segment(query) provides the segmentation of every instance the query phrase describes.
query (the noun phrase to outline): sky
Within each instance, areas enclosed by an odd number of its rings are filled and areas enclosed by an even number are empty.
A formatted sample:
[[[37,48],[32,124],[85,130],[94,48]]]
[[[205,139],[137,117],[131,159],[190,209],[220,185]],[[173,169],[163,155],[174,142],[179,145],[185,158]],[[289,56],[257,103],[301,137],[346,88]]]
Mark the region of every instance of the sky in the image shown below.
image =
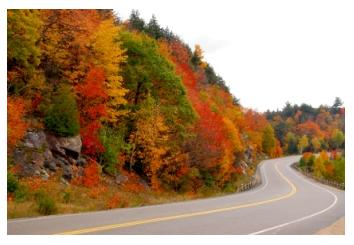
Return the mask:
[[[323,104],[332,105],[336,96],[340,97],[345,103],[349,93],[348,85],[354,81],[353,71],[354,39],[352,34],[354,19],[351,10],[344,1],[252,1],[228,1],[224,0],[212,1],[155,1],[122,0],[116,3],[114,8],[120,18],[124,20],[128,18],[132,9],[136,9],[147,22],[153,13],[162,27],[167,26],[193,48],[195,44],[200,44],[203,50],[206,61],[212,65],[217,73],[224,78],[231,92],[239,99],[244,107],[251,108],[261,111],[281,109],[287,101],[298,104],[307,103],[316,106]]]

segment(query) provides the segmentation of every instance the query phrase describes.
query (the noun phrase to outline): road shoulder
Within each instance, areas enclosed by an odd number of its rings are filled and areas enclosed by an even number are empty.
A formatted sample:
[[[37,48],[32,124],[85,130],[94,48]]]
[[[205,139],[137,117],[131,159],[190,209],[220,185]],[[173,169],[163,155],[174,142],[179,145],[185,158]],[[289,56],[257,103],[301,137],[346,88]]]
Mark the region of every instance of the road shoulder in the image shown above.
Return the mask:
[[[316,234],[317,235],[345,235],[345,217],[343,217],[341,218],[331,225],[323,229],[319,230]]]

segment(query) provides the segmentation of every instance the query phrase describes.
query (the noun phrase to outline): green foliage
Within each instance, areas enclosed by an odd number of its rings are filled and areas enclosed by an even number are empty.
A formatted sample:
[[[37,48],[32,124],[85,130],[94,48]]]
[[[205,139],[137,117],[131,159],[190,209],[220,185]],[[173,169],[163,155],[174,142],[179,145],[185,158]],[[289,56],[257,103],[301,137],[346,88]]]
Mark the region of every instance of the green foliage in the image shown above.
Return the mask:
[[[191,124],[195,120],[196,116],[194,111],[186,95],[186,91],[180,79],[176,74],[173,66],[165,57],[161,55],[156,41],[146,35],[142,34],[127,32],[121,34],[122,47],[126,49],[127,61],[124,65],[122,75],[126,86],[129,90],[127,97],[129,103],[128,108],[134,111],[138,110],[142,103],[150,96],[161,105],[161,111],[165,116],[167,124],[176,130],[176,133],[182,136],[186,126]]]
[[[304,154],[307,154],[300,159],[299,167],[303,169],[308,171],[312,171],[315,160],[315,155],[307,153]]]
[[[65,203],[69,203],[71,199],[71,193],[69,191],[65,191],[63,194],[63,202]]]
[[[345,181],[345,158],[344,156],[339,158],[333,161],[335,169],[335,173],[334,178],[337,182],[342,183],[346,182]]]
[[[18,178],[14,175],[12,173],[8,172],[7,175],[7,191],[8,193],[12,193],[16,202],[20,202],[24,201],[27,197],[28,195],[28,191],[25,186],[21,185],[19,182]]]
[[[8,10],[7,17],[7,54],[8,76],[8,87],[10,92],[18,94],[23,94],[25,88],[32,82],[31,80],[40,61],[40,50],[38,45],[38,41],[40,37],[40,29],[42,24],[37,10]]]
[[[275,138],[274,131],[273,127],[269,124],[264,128],[263,132],[262,141],[262,148],[264,152],[270,156],[272,151],[274,148],[276,143]]]
[[[125,151],[128,150],[129,146],[125,141],[126,133],[124,128],[114,129],[115,128],[105,127],[101,128],[100,133],[100,140],[106,150],[99,156],[99,161],[103,167],[103,171],[111,175],[115,175],[117,172],[117,167],[119,164],[122,165],[119,161],[118,157],[121,151]]]
[[[70,87],[64,86],[60,86],[52,99],[52,103],[46,111],[45,114],[44,122],[47,129],[48,130],[60,136],[74,136],[78,134],[80,129],[77,106],[76,101],[74,95],[71,91]]]
[[[210,172],[206,171],[200,171],[201,176],[205,186],[209,188],[214,188],[216,186],[216,182],[214,177],[212,176]]]
[[[38,207],[38,212],[43,215],[49,215],[53,214],[57,212],[57,207],[55,201],[43,191],[38,191],[35,196]]]
[[[307,148],[309,144],[308,139],[309,138],[305,135],[303,135],[299,140],[298,145],[299,146],[297,146],[300,153],[302,154],[303,150]]]
[[[12,173],[8,172],[7,175],[7,192],[12,193],[13,193],[19,188],[19,184],[18,180]]]
[[[337,149],[342,148],[343,144],[345,140],[345,136],[344,136],[343,132],[337,129],[335,129],[332,134],[330,139],[330,143],[332,147],[332,148]]]
[[[296,134],[294,134],[290,132],[288,132],[286,136],[286,141],[285,139],[286,145],[286,150],[288,154],[296,154],[298,152],[297,145],[297,139],[295,135]]]
[[[233,193],[237,190],[237,186],[235,181],[231,181],[229,182],[228,182],[224,185],[223,192],[228,193]]]

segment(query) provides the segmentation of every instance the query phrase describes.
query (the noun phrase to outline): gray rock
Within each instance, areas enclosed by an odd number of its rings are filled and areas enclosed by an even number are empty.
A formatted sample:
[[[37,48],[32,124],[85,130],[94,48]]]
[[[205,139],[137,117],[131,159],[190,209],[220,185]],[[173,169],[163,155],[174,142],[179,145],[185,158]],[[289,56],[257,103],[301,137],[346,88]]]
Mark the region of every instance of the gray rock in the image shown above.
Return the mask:
[[[46,141],[46,136],[44,132],[42,131],[30,131],[28,132],[27,132],[24,138],[24,146],[30,148],[34,148],[39,149],[48,147],[48,145]]]
[[[55,172],[57,169],[57,165],[56,161],[52,160],[48,161],[50,160],[46,160],[44,163],[44,167],[48,168],[50,170]]]
[[[80,166],[85,166],[87,163],[86,159],[82,158],[84,157],[79,157],[76,162],[78,162],[76,163]]]
[[[32,163],[39,166],[39,167],[43,167],[44,165],[45,160],[46,160],[43,154],[35,151],[34,151],[30,153],[29,158],[32,158],[31,159],[31,164]],[[27,159],[29,160],[30,160],[30,159]]]
[[[44,169],[41,169],[40,171],[40,175],[42,179],[47,180],[48,180],[49,176],[48,172]]]
[[[67,155],[72,158],[77,159],[80,155],[82,144],[81,140],[80,135],[79,135],[72,137],[58,137],[54,135],[48,134],[46,134],[46,139],[48,143],[50,150],[63,156],[67,156]]]
[[[69,165],[64,165],[63,168],[63,175],[62,173],[63,178],[69,181],[72,179],[73,175],[72,167]]]
[[[40,176],[40,174],[41,168],[37,165],[34,164],[21,162],[22,163],[18,163],[20,171],[18,171],[18,175],[22,177]]]

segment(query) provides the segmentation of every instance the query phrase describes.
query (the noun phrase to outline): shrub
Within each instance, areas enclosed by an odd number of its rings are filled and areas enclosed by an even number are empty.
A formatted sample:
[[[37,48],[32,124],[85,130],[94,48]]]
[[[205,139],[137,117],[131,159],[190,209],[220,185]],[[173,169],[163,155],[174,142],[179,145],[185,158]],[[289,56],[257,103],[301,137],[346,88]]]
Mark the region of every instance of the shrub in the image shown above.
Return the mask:
[[[48,215],[53,214],[57,212],[57,207],[55,202],[52,198],[42,191],[38,191],[35,196],[38,207],[38,212],[43,215]]]
[[[7,191],[8,193],[12,193],[14,196],[15,201],[18,202],[24,201],[27,196],[28,192],[26,187],[25,186],[20,184],[18,180],[12,173],[8,172],[7,177]]]
[[[19,187],[18,179],[11,173],[8,172],[7,175],[7,192],[12,193],[14,193]]]
[[[60,136],[73,136],[78,134],[80,130],[78,113],[76,101],[74,95],[71,90],[68,86],[62,86],[58,88],[57,94],[55,94],[52,100],[52,104],[49,106],[45,112],[45,116],[44,120],[46,128],[50,131]]]
[[[122,164],[122,162],[119,162],[118,156],[121,151],[127,149],[127,144],[125,141],[125,136],[124,129],[114,129],[107,127],[103,127],[100,131],[100,140],[106,150],[100,155],[99,160],[103,168],[104,172],[111,175],[115,175],[117,172],[117,164]]]
[[[28,195],[28,191],[26,187],[20,184],[19,185],[15,192],[14,191],[15,200],[16,202],[20,202],[24,201],[27,197]]]
[[[83,181],[83,185],[87,187],[93,187],[98,185],[99,181],[99,168],[97,162],[93,161],[95,160],[90,159],[88,164],[85,168],[84,170]]]
[[[304,169],[311,171],[313,168],[315,160],[315,156],[310,152],[305,152],[300,160],[300,164],[299,166]]]
[[[65,203],[69,203],[71,199],[71,193],[67,191],[66,190],[63,194],[63,202]]]

